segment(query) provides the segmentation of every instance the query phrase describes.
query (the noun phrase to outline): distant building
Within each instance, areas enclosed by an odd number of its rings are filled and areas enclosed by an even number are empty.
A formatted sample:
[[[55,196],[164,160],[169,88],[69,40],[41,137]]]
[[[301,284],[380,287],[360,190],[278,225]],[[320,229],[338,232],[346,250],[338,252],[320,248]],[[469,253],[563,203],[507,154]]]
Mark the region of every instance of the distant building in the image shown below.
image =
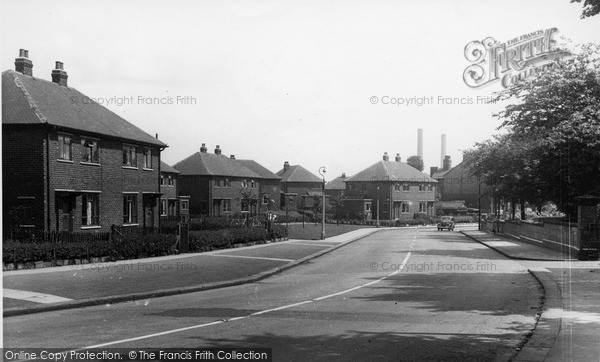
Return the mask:
[[[283,168],[276,174],[281,177],[281,209],[292,211],[300,209],[309,208],[313,207],[313,198],[318,197],[322,197],[323,189],[323,180],[299,165],[291,165],[285,160]]]
[[[160,212],[161,219],[172,221],[181,221],[185,222],[189,220],[189,196],[180,195],[179,190],[179,181],[178,179],[180,172],[165,163],[161,161],[160,178],[161,193]]]
[[[280,201],[281,193],[281,177],[273,173],[257,162],[253,160],[240,160],[242,159],[236,161],[260,176],[259,187],[259,195],[258,212],[263,214],[269,211],[274,211],[280,208],[281,199]]]
[[[2,73],[2,155],[3,177],[3,223],[5,231],[24,229],[35,231],[110,231],[111,225],[157,227],[159,222],[158,201],[160,197],[159,174],[160,151],[167,145],[66,84],[68,76],[61,62],[57,62],[49,81],[33,76],[33,65],[26,50],[22,50],[15,62],[16,71],[8,70]]]
[[[201,215],[214,217],[223,216],[229,217],[241,215],[255,215],[265,206],[265,196],[270,197],[273,191],[272,187],[276,182],[274,176],[268,175],[263,167],[248,160],[240,162],[232,155],[229,157],[222,155],[222,151],[217,144],[213,154],[208,153],[204,143],[199,151],[172,166],[180,172],[179,178],[180,192],[184,195],[190,195],[190,213],[192,217]],[[245,166],[249,166],[258,170],[262,168],[261,175]],[[278,192],[277,187],[274,192]]]
[[[372,217],[376,219],[379,208],[379,220],[406,220],[421,216],[435,216],[435,196],[437,181],[405,163],[401,162],[401,158],[398,154],[394,161],[389,161],[389,157],[386,151],[382,160],[372,165],[346,180],[347,194],[350,199],[372,199]]]
[[[344,172],[342,175],[326,183],[325,187],[325,191],[326,195],[331,196],[335,196],[344,197],[346,194],[346,184],[345,182],[348,178]]]
[[[443,209],[446,214],[455,213],[465,213],[469,210],[474,211],[479,208],[480,203],[479,198],[481,197],[481,212],[486,213],[492,212],[492,197],[480,195],[480,187],[478,178],[470,174],[464,162],[459,163],[456,167],[451,168],[450,156],[446,156],[444,163],[444,169],[440,170],[432,168],[432,178],[437,179],[439,186],[440,193],[438,199],[444,203]],[[481,182],[481,191],[485,190],[485,184]],[[450,210],[453,206],[457,207],[455,211]]]

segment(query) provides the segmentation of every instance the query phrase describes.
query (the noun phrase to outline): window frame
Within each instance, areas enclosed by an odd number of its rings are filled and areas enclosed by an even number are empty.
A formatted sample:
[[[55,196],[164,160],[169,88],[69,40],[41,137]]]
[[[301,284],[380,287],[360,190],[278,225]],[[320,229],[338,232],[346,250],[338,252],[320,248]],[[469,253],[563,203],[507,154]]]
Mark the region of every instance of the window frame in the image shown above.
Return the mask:
[[[81,218],[81,228],[92,227],[96,227],[100,226],[100,192],[84,192],[81,196],[81,211],[82,209]],[[92,205],[89,211],[87,205],[88,201],[88,197],[92,199]]]
[[[57,160],[67,162],[73,162],[73,151],[72,147],[73,141],[73,136],[69,134],[59,133],[57,138],[58,144],[58,155]],[[68,140],[68,148],[67,146],[68,153],[68,157],[64,157],[65,155],[65,140]]]
[[[137,156],[137,146],[133,145],[129,145],[125,144],[124,146],[123,144],[123,154],[122,167],[125,168],[138,169]],[[127,162],[126,159],[126,155],[127,157]]]
[[[139,225],[138,204],[138,193],[123,193],[123,225]],[[126,206],[130,204],[135,207],[129,208]],[[129,202],[128,198],[132,198],[131,202]]]
[[[99,151],[98,140],[96,139],[86,137],[82,137],[81,141],[82,149],[83,149],[81,161],[80,163],[85,164],[89,164],[98,165],[100,164],[99,155]],[[87,145],[90,143],[94,145],[91,147]],[[90,151],[88,156],[88,150]],[[89,155],[89,159],[85,159],[88,157]]]

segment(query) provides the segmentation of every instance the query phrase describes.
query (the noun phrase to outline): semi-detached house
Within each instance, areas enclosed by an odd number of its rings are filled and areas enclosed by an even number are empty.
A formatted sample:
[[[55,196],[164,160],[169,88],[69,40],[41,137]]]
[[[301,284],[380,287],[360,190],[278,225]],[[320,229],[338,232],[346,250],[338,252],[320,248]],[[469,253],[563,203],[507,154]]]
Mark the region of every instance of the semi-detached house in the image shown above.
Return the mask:
[[[33,76],[33,65],[26,50],[21,50],[20,55],[15,61],[15,69],[2,72],[2,120],[3,212],[4,230],[61,231],[109,231],[112,225],[156,227],[159,221],[160,175],[160,153],[167,145],[148,134],[67,84],[68,75],[58,61],[49,81]]]

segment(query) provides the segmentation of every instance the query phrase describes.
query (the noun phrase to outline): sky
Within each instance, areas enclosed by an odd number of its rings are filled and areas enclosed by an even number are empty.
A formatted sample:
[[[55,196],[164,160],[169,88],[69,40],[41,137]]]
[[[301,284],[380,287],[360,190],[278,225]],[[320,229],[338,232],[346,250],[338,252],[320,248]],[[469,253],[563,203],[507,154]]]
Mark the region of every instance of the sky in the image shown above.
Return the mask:
[[[423,129],[425,171],[440,164],[442,133],[447,135],[447,152],[456,166],[462,159],[462,152],[498,132],[499,120],[492,115],[505,105],[485,103],[486,98],[503,88],[499,83],[476,89],[466,86],[462,73],[469,64],[463,52],[467,43],[490,37],[502,42],[542,29],[558,28],[555,38],[564,37],[576,43],[600,41],[600,16],[580,20],[581,5],[559,0],[484,1],[480,0],[398,1],[125,1],[42,1],[2,0],[0,10],[1,70],[13,69],[20,48],[29,50],[34,76],[49,80],[55,61],[63,61],[69,84],[132,123],[170,145],[161,155],[163,161],[172,165],[197,151],[204,142],[211,153],[218,144],[225,154],[241,159],[254,159],[275,173],[287,162],[301,165],[316,175],[323,165],[329,181],[343,172],[350,176],[380,160],[385,151],[393,158],[398,152],[404,161],[417,153],[417,131]]]

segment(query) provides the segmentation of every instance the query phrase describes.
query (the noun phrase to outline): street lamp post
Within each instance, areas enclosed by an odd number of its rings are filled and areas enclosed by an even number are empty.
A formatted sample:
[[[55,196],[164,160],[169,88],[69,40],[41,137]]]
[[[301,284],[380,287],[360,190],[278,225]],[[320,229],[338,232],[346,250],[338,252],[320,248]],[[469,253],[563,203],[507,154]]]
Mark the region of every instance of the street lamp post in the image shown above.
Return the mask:
[[[380,187],[378,183],[376,183],[377,197],[376,216],[376,227],[379,227],[380,225]],[[371,182],[376,182],[380,180],[376,177],[376,176],[372,176],[371,178]]]
[[[481,184],[480,177],[478,177],[478,229],[480,232],[481,228]]]
[[[326,171],[324,166],[319,168],[319,173],[322,177],[323,181],[322,192],[322,223],[321,236],[321,240],[325,240],[325,181],[325,175]]]

